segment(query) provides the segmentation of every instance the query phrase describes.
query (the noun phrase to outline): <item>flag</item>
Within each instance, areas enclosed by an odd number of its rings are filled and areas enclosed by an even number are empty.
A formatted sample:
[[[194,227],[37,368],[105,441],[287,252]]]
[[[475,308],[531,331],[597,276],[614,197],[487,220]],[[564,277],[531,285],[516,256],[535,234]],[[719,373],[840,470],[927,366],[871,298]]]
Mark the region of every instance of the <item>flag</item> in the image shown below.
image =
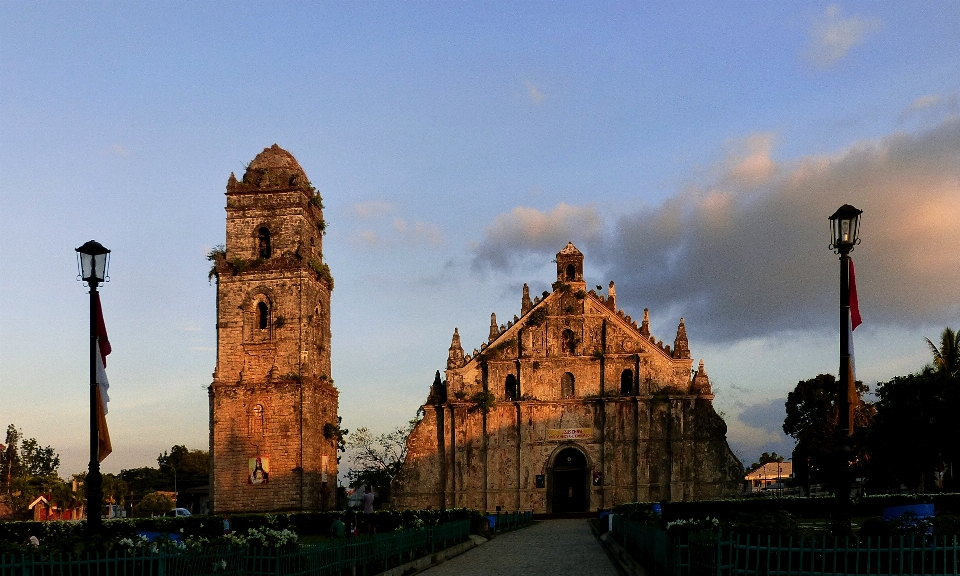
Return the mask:
[[[859,403],[859,396],[856,391],[855,360],[853,336],[853,332],[862,322],[858,304],[854,267],[852,259],[848,259],[849,265],[849,309],[847,321],[848,325],[848,381],[846,382],[848,406],[848,434],[853,435],[855,412],[856,408]]]
[[[102,462],[112,451],[112,447],[106,420],[109,384],[105,370],[106,364],[106,358],[112,351],[107,335],[98,291],[95,295],[96,316],[95,327],[97,338],[96,344],[97,352],[96,356],[97,366],[96,382],[97,386],[97,414],[99,435],[98,440],[98,461]]]

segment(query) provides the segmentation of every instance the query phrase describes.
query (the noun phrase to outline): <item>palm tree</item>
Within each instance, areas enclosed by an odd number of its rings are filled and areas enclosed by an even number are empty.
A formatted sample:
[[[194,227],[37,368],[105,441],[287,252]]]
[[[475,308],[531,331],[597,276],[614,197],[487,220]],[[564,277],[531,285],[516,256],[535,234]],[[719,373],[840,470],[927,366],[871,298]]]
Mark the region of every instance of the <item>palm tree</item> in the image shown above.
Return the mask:
[[[950,328],[946,326],[941,335],[940,347],[936,346],[929,338],[925,339],[929,346],[933,355],[933,362],[935,369],[939,372],[947,374],[952,374],[960,370],[960,332],[956,332]]]

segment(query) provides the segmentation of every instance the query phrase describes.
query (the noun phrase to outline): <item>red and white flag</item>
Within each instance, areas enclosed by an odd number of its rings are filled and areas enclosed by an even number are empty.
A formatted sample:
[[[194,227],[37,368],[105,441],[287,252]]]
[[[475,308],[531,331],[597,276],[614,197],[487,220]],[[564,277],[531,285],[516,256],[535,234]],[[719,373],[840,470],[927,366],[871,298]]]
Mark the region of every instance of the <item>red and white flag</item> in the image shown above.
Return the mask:
[[[97,348],[97,372],[96,376],[97,388],[97,412],[99,437],[98,438],[98,461],[102,462],[112,451],[112,447],[106,421],[107,407],[109,400],[108,390],[109,384],[105,370],[106,364],[106,358],[112,351],[107,335],[99,296],[99,292],[95,293],[96,320]]]
[[[849,308],[848,323],[849,327],[848,334],[848,366],[847,397],[849,410],[848,417],[848,432],[852,435],[854,428],[854,419],[856,407],[859,403],[859,396],[856,390],[855,362],[853,332],[862,322],[859,308],[855,277],[854,266],[852,259],[848,259],[849,265]]]

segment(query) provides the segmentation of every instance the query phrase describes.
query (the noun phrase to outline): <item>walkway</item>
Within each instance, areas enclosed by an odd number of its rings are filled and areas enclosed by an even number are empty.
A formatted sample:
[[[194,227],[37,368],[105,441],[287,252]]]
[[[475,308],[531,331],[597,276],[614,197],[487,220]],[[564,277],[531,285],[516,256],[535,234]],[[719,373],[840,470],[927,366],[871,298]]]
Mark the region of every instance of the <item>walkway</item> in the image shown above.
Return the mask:
[[[586,519],[541,521],[532,526],[497,536],[484,544],[422,573],[427,576],[582,576],[617,576],[618,572],[591,530]]]

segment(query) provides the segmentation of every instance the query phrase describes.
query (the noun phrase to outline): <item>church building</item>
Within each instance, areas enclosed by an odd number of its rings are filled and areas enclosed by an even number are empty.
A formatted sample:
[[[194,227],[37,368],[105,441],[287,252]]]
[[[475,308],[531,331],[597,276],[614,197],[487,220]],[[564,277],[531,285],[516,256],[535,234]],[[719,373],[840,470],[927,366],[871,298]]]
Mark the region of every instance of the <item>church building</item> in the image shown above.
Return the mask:
[[[711,385],[702,360],[694,371],[684,321],[680,317],[672,347],[652,335],[648,309],[639,323],[617,307],[615,285],[611,281],[606,295],[588,289],[583,277],[584,256],[571,242],[557,254],[557,277],[551,291],[532,298],[524,284],[519,315],[500,325],[492,314],[488,340],[470,353],[464,351],[456,328],[448,354],[445,382],[437,378],[423,407],[423,416],[407,440],[407,457],[391,488],[394,508],[434,508],[467,507],[483,510],[529,510],[554,513],[597,510],[625,502],[704,499],[731,496],[740,493],[744,469],[727,444],[725,422],[713,409]]]
[[[231,173],[226,186],[226,244],[210,252],[217,289],[217,362],[209,392],[211,480],[211,497],[214,513],[325,509],[334,506],[337,474],[338,394],[331,378],[330,300],[334,281],[323,259],[322,240],[325,229],[322,200],[293,155],[274,144],[255,157],[239,181]]]

